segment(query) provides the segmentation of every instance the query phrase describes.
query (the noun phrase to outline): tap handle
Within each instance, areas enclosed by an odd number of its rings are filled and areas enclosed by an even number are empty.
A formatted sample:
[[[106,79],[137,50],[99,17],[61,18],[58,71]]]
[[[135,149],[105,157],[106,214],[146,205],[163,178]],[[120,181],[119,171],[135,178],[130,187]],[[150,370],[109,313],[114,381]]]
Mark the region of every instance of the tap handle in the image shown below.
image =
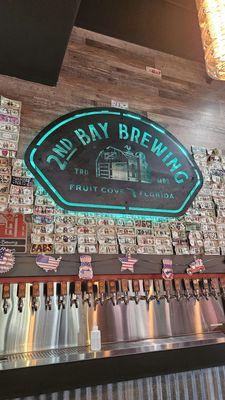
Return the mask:
[[[190,279],[188,278],[184,278],[183,282],[184,280],[184,286],[186,291],[191,292],[191,288]]]
[[[4,314],[7,314],[9,305],[8,299],[10,298],[10,284],[6,283],[8,284],[3,284],[2,293],[3,304],[3,308]]]
[[[221,277],[220,280],[220,286],[222,293],[223,298],[225,298],[225,277]]]
[[[60,283],[60,295],[62,296],[66,296],[67,294],[67,282],[64,281]]]
[[[99,282],[99,287],[98,285],[99,289],[99,294],[101,295],[106,293],[106,289],[105,282],[106,281],[102,280],[100,281]]]
[[[194,289],[194,294],[197,300],[199,301],[200,299],[200,290],[199,279],[193,279],[192,281]]]
[[[116,291],[116,282],[112,280],[110,281],[109,282],[109,291],[111,294],[116,293],[117,289]]]
[[[150,290],[150,280],[146,279],[144,279],[143,282],[144,290],[145,292],[149,292]]]
[[[193,286],[195,291],[200,291],[199,279],[192,279]]]
[[[34,282],[32,286],[32,297],[35,297],[36,298],[40,296],[40,286],[38,282]]]
[[[89,295],[93,294],[93,282],[91,281],[87,281],[87,283],[86,290]]]
[[[26,290],[26,284],[24,283],[20,283],[18,284],[17,295],[19,299],[25,298]]]
[[[22,312],[23,306],[23,299],[25,298],[26,290],[26,284],[24,283],[19,283],[18,286],[17,290],[18,304],[18,311],[21,312]]]
[[[215,298],[215,299],[219,298],[217,297],[221,295],[220,294],[219,282],[217,278],[211,278],[210,283],[211,292],[212,294]]]
[[[10,297],[10,284],[6,283],[4,284],[3,285],[2,294],[2,298],[5,299],[9,299]]]
[[[53,282],[47,282],[46,286],[45,287],[45,292],[46,298],[45,303],[46,309],[51,310],[52,306],[52,302],[51,297],[54,296],[54,286]]]
[[[158,279],[154,279],[154,283],[155,291],[159,293],[160,291],[160,283]]]
[[[169,303],[170,298],[171,300],[172,283],[170,280],[164,280],[164,284],[166,293],[166,298]]]
[[[174,280],[174,284],[176,292],[180,292],[181,290],[181,280],[179,278],[175,278]]]
[[[47,282],[46,289],[46,293],[47,297],[55,296],[54,295],[54,286],[53,282]]]
[[[81,281],[75,281],[74,290],[75,295],[80,296],[82,293],[82,288]]]
[[[121,286],[122,292],[128,292],[128,280],[126,279],[122,279],[121,282]]]
[[[203,288],[203,293],[206,299],[207,299],[208,301],[210,292],[209,287],[209,283],[207,278],[203,278],[202,282]]]
[[[133,289],[135,293],[140,292],[140,284],[138,279],[133,279],[132,284],[133,282]]]

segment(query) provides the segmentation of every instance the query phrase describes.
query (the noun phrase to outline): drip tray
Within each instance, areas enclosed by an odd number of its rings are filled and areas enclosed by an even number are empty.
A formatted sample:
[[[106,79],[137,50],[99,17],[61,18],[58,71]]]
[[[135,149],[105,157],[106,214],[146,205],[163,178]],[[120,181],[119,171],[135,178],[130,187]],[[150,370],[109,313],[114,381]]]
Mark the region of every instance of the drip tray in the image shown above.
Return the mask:
[[[38,366],[74,362],[78,362],[104,358],[124,356],[128,355],[172,350],[219,344],[225,344],[225,335],[221,333],[210,333],[212,334],[190,335],[191,336],[174,337],[159,339],[152,339],[139,341],[108,344],[102,345],[102,350],[98,352],[94,352],[90,350],[90,347],[76,347],[51,349],[11,354],[4,354],[0,355],[0,370],[5,370]]]

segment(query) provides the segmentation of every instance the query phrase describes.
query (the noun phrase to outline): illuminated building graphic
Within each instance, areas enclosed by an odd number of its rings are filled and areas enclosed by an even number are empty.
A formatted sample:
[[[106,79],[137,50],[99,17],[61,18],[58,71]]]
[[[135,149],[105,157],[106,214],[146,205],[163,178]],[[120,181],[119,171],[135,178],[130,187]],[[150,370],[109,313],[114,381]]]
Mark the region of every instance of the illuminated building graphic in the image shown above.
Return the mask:
[[[151,171],[149,166],[146,160],[145,154],[141,152],[138,152],[134,154],[129,146],[125,146],[125,148],[123,151],[114,147],[110,146],[100,152],[97,158],[96,163],[96,177],[107,179],[127,181],[134,182],[151,183]]]

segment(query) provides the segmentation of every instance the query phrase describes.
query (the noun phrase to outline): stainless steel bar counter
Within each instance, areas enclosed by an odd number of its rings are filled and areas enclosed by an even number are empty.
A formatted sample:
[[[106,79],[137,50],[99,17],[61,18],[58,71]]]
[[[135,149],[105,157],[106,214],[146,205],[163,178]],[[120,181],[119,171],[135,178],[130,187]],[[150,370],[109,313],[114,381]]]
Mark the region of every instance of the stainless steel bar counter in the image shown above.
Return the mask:
[[[0,398],[7,399],[43,393],[50,393],[54,391],[69,390],[79,387],[108,383],[148,376],[155,376],[175,372],[196,369],[225,364],[225,335],[221,333],[209,333],[211,334],[192,335],[180,337],[156,339],[102,345],[102,350],[98,352],[92,352],[89,347],[76,347],[46,350],[2,355],[0,359],[0,385],[1,389]]]

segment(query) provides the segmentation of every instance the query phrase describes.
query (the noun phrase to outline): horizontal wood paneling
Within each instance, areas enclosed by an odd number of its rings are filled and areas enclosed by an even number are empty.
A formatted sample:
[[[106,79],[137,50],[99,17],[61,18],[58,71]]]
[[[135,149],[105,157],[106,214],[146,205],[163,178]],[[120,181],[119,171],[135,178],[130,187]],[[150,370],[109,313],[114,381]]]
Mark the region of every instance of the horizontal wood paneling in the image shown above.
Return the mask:
[[[19,154],[21,158],[27,145],[40,129],[61,115],[72,111],[76,109],[94,106],[109,106],[112,99],[129,102],[129,108],[133,111],[139,112],[162,124],[174,134],[188,147],[192,144],[212,147],[219,146],[225,150],[225,83],[214,81],[210,84],[206,82],[205,66],[199,63],[186,60],[173,56],[91,32],[74,27],[64,61],[57,87],[50,87],[0,75],[0,94],[23,101],[21,137],[19,150]],[[162,79],[150,75],[145,69],[146,65],[162,69]]]

